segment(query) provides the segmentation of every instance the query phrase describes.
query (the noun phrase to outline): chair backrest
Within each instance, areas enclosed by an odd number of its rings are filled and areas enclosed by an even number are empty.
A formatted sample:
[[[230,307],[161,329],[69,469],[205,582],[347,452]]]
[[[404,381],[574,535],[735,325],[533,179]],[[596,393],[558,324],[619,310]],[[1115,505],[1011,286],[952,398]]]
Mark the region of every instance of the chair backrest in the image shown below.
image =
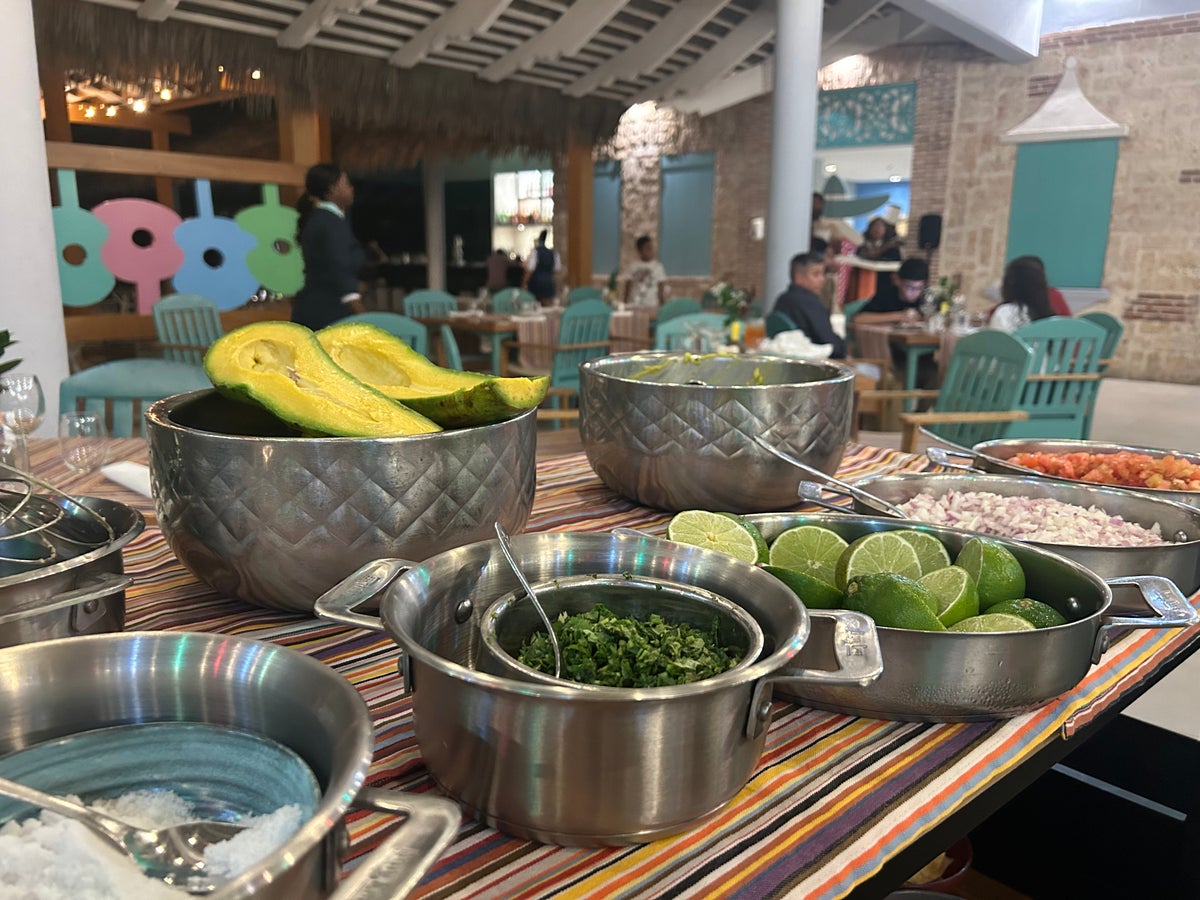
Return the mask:
[[[715,349],[704,335],[704,331],[720,331],[724,334],[726,318],[723,314],[699,312],[676,317],[666,322],[660,322],[655,331],[654,350],[686,350],[695,349],[701,352],[710,352]]]
[[[797,326],[787,315],[781,312],[774,311],[766,317],[765,324],[766,333],[768,337],[773,337],[783,332],[787,331],[796,330]]]
[[[579,366],[585,361],[607,355],[611,319],[611,308],[600,299],[580,301],[564,309],[559,326],[558,338],[551,371],[550,387],[579,389]],[[597,346],[562,349],[580,344],[593,344]]]
[[[443,291],[435,290],[420,290],[407,295],[403,301],[403,307],[404,315],[411,317],[427,317],[444,316],[457,309],[457,303],[453,296]]]
[[[1032,350],[1020,340],[1011,335],[996,330],[982,330],[959,339],[956,344],[934,407],[935,412],[984,412],[1007,411],[1015,409],[1029,373],[1033,358]],[[1001,436],[1009,422],[994,423],[954,423],[938,424],[925,429],[941,440],[966,447]]]
[[[376,326],[402,339],[415,350],[423,355],[428,355],[429,345],[428,330],[425,325],[406,315],[386,312],[367,312],[344,318],[341,322],[358,322]]]
[[[442,324],[439,330],[439,335],[444,354],[447,367],[456,370],[464,370],[460,351],[453,331],[448,324]]]
[[[670,300],[663,304],[658,313],[657,322],[661,323],[680,316],[694,314],[702,312],[700,301],[686,297],[678,297]]]
[[[536,299],[532,293],[526,290],[514,287],[500,290],[494,293],[491,299],[493,313],[508,314],[518,311],[522,303],[528,302],[537,303]]]
[[[567,306],[587,300],[600,300],[603,295],[601,289],[589,286],[582,286],[571,289],[568,293],[567,298]]]
[[[1029,420],[1010,423],[1004,435],[1011,438],[1084,439],[1088,416],[1099,387],[1099,364],[1106,335],[1105,329],[1087,320],[1069,317],[1052,317],[1032,322],[1020,328],[1013,334],[1033,350],[1031,373],[1016,407],[1029,413]],[[1072,377],[1083,377],[1083,380],[1068,380]]]
[[[165,359],[200,365],[207,347],[223,334],[218,308],[214,302],[202,296],[190,294],[176,294],[165,296],[152,306],[152,315],[158,342],[164,345],[163,355]]]
[[[141,435],[143,407],[157,400],[177,394],[212,387],[211,383],[201,366],[173,360],[139,358],[107,362],[70,375],[59,384],[59,405],[61,411],[87,411],[103,415],[108,432],[117,438]]]
[[[1101,353],[1103,359],[1111,359],[1123,334],[1124,326],[1118,319],[1108,313],[1100,312],[1091,312],[1082,314],[1076,318],[1086,320],[1105,329],[1106,335]],[[1105,369],[1107,365],[1101,365],[1101,372]]]

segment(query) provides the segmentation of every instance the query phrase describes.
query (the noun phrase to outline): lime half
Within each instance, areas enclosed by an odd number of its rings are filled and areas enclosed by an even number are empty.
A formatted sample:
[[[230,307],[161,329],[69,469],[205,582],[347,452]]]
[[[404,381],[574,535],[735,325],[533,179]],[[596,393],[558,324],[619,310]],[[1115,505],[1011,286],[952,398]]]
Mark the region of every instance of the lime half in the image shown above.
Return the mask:
[[[949,553],[938,538],[925,532],[910,530],[892,532],[898,537],[902,538],[912,545],[917,554],[921,569],[921,574],[926,575],[951,565]]]
[[[819,526],[809,526],[794,527],[779,535],[770,547],[769,561],[772,565],[808,575],[832,586],[834,582],[837,563],[848,546],[846,541],[833,531]]]
[[[725,553],[751,564],[758,562],[760,534],[756,537],[739,517],[700,510],[681,511],[672,518],[667,527],[667,538],[673,541]]]
[[[981,538],[972,538],[963,547],[954,563],[964,569],[975,579],[978,590],[980,609],[986,611],[992,606],[1003,601],[1020,599],[1025,596],[1026,588],[1025,574],[1015,556],[1004,546],[992,540]]]
[[[893,532],[877,532],[862,536],[850,544],[837,563],[835,584],[844,590],[850,579],[860,575],[887,573],[899,575],[915,580],[921,577],[921,567],[917,552],[910,543]]]
[[[948,630],[952,632],[982,633],[993,632],[1006,632],[1034,630],[1034,626],[1025,619],[1018,616],[1000,613],[995,614],[987,613],[982,615],[966,618],[951,626]]]
[[[749,533],[755,540],[757,552],[757,558],[755,561],[759,563],[766,563],[768,560],[768,546],[766,541],[758,527],[745,518],[735,514],[726,512],[722,512],[717,515],[728,517],[736,522]]]
[[[988,608],[987,613],[992,614],[1008,614],[1018,616],[1027,620],[1037,628],[1052,627],[1065,624],[1066,620],[1064,616],[1051,606],[1042,602],[1026,598],[1018,600],[1003,601]]]
[[[956,566],[948,566],[927,574],[920,579],[919,584],[926,588],[938,601],[936,612],[938,618],[945,626],[949,627],[962,620],[979,614],[979,603],[977,587],[974,580],[966,570]]]

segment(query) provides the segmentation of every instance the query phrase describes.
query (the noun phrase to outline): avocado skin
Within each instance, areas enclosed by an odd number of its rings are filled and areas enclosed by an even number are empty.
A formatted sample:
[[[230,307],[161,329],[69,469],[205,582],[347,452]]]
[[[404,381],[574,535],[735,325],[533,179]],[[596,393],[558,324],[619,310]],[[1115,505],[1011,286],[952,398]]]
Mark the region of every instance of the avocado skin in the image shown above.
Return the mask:
[[[440,432],[440,425],[362,383],[334,363],[311,330],[299,324],[280,321],[250,323],[223,336],[212,344],[204,357],[204,370],[219,392],[234,399],[260,405],[285,422],[301,430],[305,435],[352,437],[392,437]]]
[[[547,377],[528,378],[520,377],[504,378],[440,367],[410,347],[404,340],[374,325],[343,321],[316,332],[316,338],[337,364],[368,385],[446,428],[488,425],[511,418],[537,406],[545,396],[549,381]]]

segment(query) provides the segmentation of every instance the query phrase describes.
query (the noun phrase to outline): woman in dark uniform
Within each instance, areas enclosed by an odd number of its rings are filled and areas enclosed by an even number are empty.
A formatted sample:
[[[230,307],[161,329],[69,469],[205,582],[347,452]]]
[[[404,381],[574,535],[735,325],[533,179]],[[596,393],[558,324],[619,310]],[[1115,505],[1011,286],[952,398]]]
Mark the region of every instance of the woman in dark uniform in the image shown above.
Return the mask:
[[[345,214],[354,199],[354,189],[345,172],[335,165],[319,164],[310,169],[306,176],[306,193],[297,204],[299,215],[297,234],[304,262],[305,282],[293,303],[292,320],[315,330],[353,314],[365,312],[359,289],[359,280],[366,258],[364,249],[353,233]]]
[[[548,236],[548,230],[544,229],[539,234],[536,245],[529,255],[525,268],[525,286],[540,303],[550,300],[555,296],[555,274],[561,267],[561,261],[557,252],[546,247]]]

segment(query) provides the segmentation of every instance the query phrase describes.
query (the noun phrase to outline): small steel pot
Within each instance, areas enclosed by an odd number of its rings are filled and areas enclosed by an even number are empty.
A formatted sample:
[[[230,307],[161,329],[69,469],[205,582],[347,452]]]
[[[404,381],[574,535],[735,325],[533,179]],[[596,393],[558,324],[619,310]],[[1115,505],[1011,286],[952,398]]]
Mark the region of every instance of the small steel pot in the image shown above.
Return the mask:
[[[511,541],[518,564],[530,582],[617,572],[699,587],[725,597],[752,615],[764,634],[764,653],[756,662],[689,685],[645,689],[551,686],[488,674],[478,620],[496,598],[517,589],[517,582],[496,541],[477,543],[434,556],[420,564],[385,559],[360,570],[318,600],[315,611],[326,619],[388,632],[403,647],[402,670],[413,697],[416,736],[425,765],[442,786],[481,820],[518,837],[571,845],[605,845],[641,842],[685,830],[726,804],[746,783],[760,757],[770,714],[772,684],[808,682],[859,684],[877,677],[880,668],[872,621],[852,612],[808,612],[792,591],[766,572],[727,555],[642,536],[561,533],[523,535]],[[809,635],[810,620],[826,622],[836,671],[807,672],[791,665]],[[384,588],[380,619],[351,611]]]
[[[1134,575],[1152,574],[1171,579],[1187,596],[1200,588],[1200,509],[1121,489],[1037,478],[962,474],[889,474],[862,479],[855,486],[897,506],[924,492],[939,497],[951,491],[974,491],[1030,498],[1047,498],[1083,507],[1096,506],[1108,513],[1148,528],[1159,525],[1163,537],[1172,543],[1157,546],[1109,547],[1023,541],[1074,560],[1106,580]],[[852,507],[861,514],[876,514],[876,509],[856,498]]]
[[[133,580],[124,574],[122,549],[144,530],[144,517],[133,508],[117,502],[95,498],[76,498],[76,502],[104,518],[115,538],[103,546],[45,565],[34,567],[12,563],[0,563],[0,648],[78,635],[117,632],[123,630],[125,615],[125,590]]]
[[[877,628],[885,667],[880,679],[864,686],[789,685],[781,691],[808,705],[876,718],[916,721],[967,721],[1006,718],[1040,706],[1075,687],[1107,649],[1117,629],[1193,626],[1200,617],[1170,581],[1150,575],[1105,581],[1076,562],[1021,542],[991,538],[1009,549],[1021,564],[1027,578],[1027,595],[1052,605],[1069,620],[1066,625],[1029,631],[996,633],[956,633],[913,631],[883,627]],[[749,516],[769,542],[790,527],[819,524],[850,541],[871,532],[913,529],[932,534],[955,556],[973,534],[904,520],[859,518],[855,516],[775,514]],[[800,654],[800,664],[820,669],[832,667],[832,661],[821,658],[823,641],[811,641]],[[1119,615],[1117,610],[1144,613],[1147,603],[1155,615]],[[814,622],[814,635],[822,626]]]
[[[973,459],[975,467],[983,471],[1002,474],[1037,477],[1080,484],[1091,484],[1080,480],[1052,476],[1009,462],[1012,457],[1020,453],[1031,452],[1065,453],[1082,452],[1105,454],[1127,451],[1157,457],[1173,455],[1200,466],[1200,454],[1172,450],[1092,441],[1007,439],[983,442],[975,445],[970,452],[957,449],[943,451],[948,456],[964,456]],[[1122,486],[1121,490],[1128,490],[1200,508],[1200,492]]]
[[[151,632],[133,632],[44,642],[0,651],[0,708],[5,709],[5,725],[0,731],[0,755],[93,729],[147,722],[185,722],[232,726],[276,741],[302,757],[323,790],[317,812],[281,849],[210,896],[217,900],[263,897],[281,900],[315,900],[331,896],[343,900],[381,900],[406,895],[457,832],[461,814],[448,800],[363,788],[373,749],[370,714],[360,695],[346,680],[316,660],[278,645],[216,634]],[[408,815],[408,822],[338,887],[337,878],[345,835],[340,820],[353,804]]]

